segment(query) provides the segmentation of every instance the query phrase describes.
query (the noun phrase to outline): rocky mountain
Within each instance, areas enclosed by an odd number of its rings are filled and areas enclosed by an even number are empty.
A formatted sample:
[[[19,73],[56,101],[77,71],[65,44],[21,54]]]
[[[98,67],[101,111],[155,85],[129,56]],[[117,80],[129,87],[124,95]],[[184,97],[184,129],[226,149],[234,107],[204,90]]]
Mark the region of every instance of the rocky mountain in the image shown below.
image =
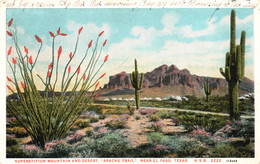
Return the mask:
[[[156,90],[156,92],[171,92],[172,94],[177,93],[175,94],[181,96],[188,95],[194,95],[200,97],[204,95],[203,87],[203,83],[207,77],[191,74],[189,70],[185,69],[180,70],[174,65],[169,66],[163,65],[156,68],[152,71],[144,74],[143,91],[145,92],[154,93],[147,90]],[[129,74],[125,72],[122,72],[109,77],[109,82],[104,85],[104,89],[113,90],[112,92],[115,93],[115,90],[119,90],[119,92],[126,89],[126,87],[130,91],[133,89],[129,78]],[[225,95],[227,92],[227,84],[225,79],[221,78],[208,77],[209,79],[209,83],[212,88],[212,95]],[[254,82],[251,80],[245,77],[243,81],[239,84],[240,94],[250,93],[254,92]]]

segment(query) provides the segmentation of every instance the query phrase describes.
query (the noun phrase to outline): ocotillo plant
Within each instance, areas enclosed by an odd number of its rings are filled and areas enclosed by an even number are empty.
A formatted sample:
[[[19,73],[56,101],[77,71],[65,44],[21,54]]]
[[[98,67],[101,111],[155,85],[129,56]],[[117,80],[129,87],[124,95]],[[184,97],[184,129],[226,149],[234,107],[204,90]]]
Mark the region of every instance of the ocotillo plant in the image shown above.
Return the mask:
[[[139,109],[140,105],[140,91],[142,87],[143,83],[143,79],[144,75],[145,74],[141,73],[141,78],[139,78],[138,66],[137,65],[137,61],[135,58],[135,71],[133,71],[130,75],[131,85],[132,83],[133,88],[135,88],[135,97],[136,105],[136,109]]]
[[[58,29],[56,34],[49,32],[52,39],[52,51],[50,63],[46,70],[46,77],[44,78],[39,75],[34,73],[34,69],[41,51],[43,40],[36,35],[35,36],[36,41],[40,44],[39,50],[35,56],[31,55],[29,50],[24,45],[24,51],[21,50],[18,43],[18,37],[16,28],[11,27],[13,19],[11,19],[8,24],[7,33],[14,42],[14,45],[17,55],[12,57],[11,62],[9,62],[12,51],[12,45],[9,49],[7,55],[7,61],[12,72],[12,80],[9,76],[7,79],[12,85],[7,85],[8,89],[19,98],[17,103],[7,98],[7,111],[16,117],[19,123],[25,128],[32,139],[33,142],[42,148],[44,148],[46,142],[50,141],[50,140],[63,138],[72,125],[86,109],[89,103],[99,96],[99,93],[95,93],[99,83],[98,81],[105,76],[105,73],[98,77],[96,77],[104,64],[108,58],[108,54],[105,58],[103,62],[100,66],[96,66],[101,54],[102,50],[107,41],[104,41],[103,45],[99,45],[98,42],[104,31],[99,34],[93,47],[92,45],[93,40],[92,39],[86,47],[86,50],[84,56],[80,61],[78,65],[75,65],[73,71],[72,70],[71,62],[75,58],[78,47],[78,43],[83,26],[78,30],[77,39],[75,44],[74,51],[69,53],[67,62],[63,71],[59,71],[59,61],[62,56],[62,46],[59,46],[58,51],[55,46],[55,39],[58,37],[65,37],[67,34],[61,32],[60,28]],[[42,96],[36,86],[35,77],[36,74],[44,87],[44,93]],[[93,90],[91,96],[85,96],[91,87]],[[61,75],[61,84],[58,86],[56,85],[59,77]],[[68,88],[72,88],[69,95],[65,96],[68,91]],[[58,96],[54,93],[58,91],[62,92],[60,96]],[[82,65],[86,65],[86,68],[80,70]],[[22,79],[23,80],[18,82],[18,79]],[[57,50],[57,54],[54,52]],[[86,56],[90,54],[88,58]]]
[[[235,43],[236,38],[235,34],[236,32],[235,15],[235,11],[233,10],[231,11],[230,28],[230,52],[227,52],[226,54],[225,69],[225,73],[222,68],[220,68],[220,72],[225,78],[228,84],[229,103],[230,117],[231,120],[238,120],[239,118],[239,114],[238,95],[238,87],[239,83],[243,80],[244,76],[245,62],[245,31],[242,31],[241,34],[240,45],[236,45],[236,41]]]
[[[209,80],[208,77],[205,83],[204,81],[203,89],[204,87],[204,91],[206,95],[206,100],[208,103],[209,99],[209,95],[211,94],[211,87],[209,85]]]

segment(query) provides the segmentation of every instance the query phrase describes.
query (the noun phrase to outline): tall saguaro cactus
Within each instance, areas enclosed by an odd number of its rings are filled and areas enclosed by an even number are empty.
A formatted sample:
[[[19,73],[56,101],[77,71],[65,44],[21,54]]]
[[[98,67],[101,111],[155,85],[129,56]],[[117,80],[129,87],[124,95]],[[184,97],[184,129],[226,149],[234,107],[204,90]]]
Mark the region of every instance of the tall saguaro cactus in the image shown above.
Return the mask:
[[[132,83],[133,88],[135,88],[135,95],[136,105],[136,109],[139,109],[140,105],[140,91],[142,87],[143,83],[143,79],[144,75],[145,74],[141,73],[141,77],[139,77],[139,74],[137,65],[137,61],[135,58],[135,71],[133,71],[130,75],[131,85]]]
[[[231,30],[230,37],[230,52],[227,52],[226,54],[225,69],[225,73],[222,68],[220,68],[220,72],[225,78],[228,83],[229,104],[230,112],[230,119],[233,120],[238,120],[239,118],[238,94],[238,87],[239,83],[243,80],[244,76],[245,64],[245,31],[242,31],[241,34],[240,45],[236,45],[235,41],[236,37],[235,35],[236,31],[235,18],[235,12],[233,9],[231,12],[231,16],[230,25],[231,23],[230,30]]]
[[[209,100],[209,96],[211,93],[211,87],[209,85],[209,80],[208,77],[205,83],[204,81],[203,89],[204,87],[204,91],[206,95],[206,99],[208,103]]]

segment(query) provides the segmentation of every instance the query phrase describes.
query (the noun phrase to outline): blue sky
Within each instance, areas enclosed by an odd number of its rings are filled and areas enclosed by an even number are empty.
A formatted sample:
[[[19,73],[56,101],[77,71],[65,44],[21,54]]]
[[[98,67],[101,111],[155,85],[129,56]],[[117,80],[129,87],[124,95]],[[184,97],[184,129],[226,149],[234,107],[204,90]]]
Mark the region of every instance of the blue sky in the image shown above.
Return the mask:
[[[26,45],[30,54],[34,57],[39,45],[34,38],[36,34],[43,39],[43,48],[39,63],[35,70],[41,74],[50,61],[51,43],[51,38],[48,31],[56,32],[59,27],[61,27],[61,31],[68,34],[68,36],[57,39],[55,52],[59,45],[63,45],[63,63],[67,61],[69,52],[73,49],[78,30],[82,26],[84,27],[81,35],[78,53],[78,58],[83,57],[85,48],[91,39],[95,39],[99,32],[106,31],[101,38],[101,42],[108,38],[107,46],[103,50],[102,57],[109,53],[109,59],[102,71],[110,75],[123,71],[130,72],[133,70],[134,59],[137,58],[140,72],[145,72],[150,71],[154,68],[164,64],[170,65],[174,64],[180,69],[188,68],[192,74],[207,76],[221,77],[219,67],[224,67],[225,54],[229,49],[229,17],[231,9],[220,9],[216,11],[210,21],[209,20],[215,9],[211,8],[192,9],[186,8],[175,8],[171,9],[78,9],[7,9],[6,16],[7,23],[12,18],[14,18],[13,25],[17,26],[20,47]],[[237,38],[238,40],[242,29],[246,31],[246,76],[254,80],[253,73],[253,9],[235,9],[237,18],[236,20]],[[7,38],[7,48],[13,44],[9,36]],[[108,80],[108,75],[102,82],[104,85]],[[7,70],[8,75],[11,70]]]

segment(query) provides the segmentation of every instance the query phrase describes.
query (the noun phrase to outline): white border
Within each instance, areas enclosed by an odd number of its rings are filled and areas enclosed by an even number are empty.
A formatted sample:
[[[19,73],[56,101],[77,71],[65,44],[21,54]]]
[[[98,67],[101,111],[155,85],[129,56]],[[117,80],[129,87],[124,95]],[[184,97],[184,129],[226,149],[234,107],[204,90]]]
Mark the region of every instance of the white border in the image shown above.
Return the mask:
[[[41,8],[40,4],[54,3],[54,6],[50,8],[67,8],[65,7],[74,8],[105,8],[105,6],[93,6],[94,2],[97,4],[102,1],[103,4],[109,0],[5,0],[0,0],[0,14],[2,19],[0,19],[0,61],[1,61],[0,66],[1,73],[0,74],[0,102],[1,106],[0,111],[0,142],[0,164],[8,164],[15,163],[15,159],[6,159],[6,138],[5,140],[6,128],[5,124],[6,122],[6,63],[6,46],[6,8],[23,8],[22,4],[26,4],[27,2],[26,8]],[[259,0],[236,0],[234,3],[230,0],[163,0],[159,0],[162,2],[166,2],[169,4],[163,7],[209,7],[208,5],[210,4],[212,8],[221,7],[225,7],[229,8],[236,7],[248,7],[250,8],[255,7],[254,12],[254,58],[255,100],[255,127],[256,131],[255,142],[255,158],[226,158],[222,158],[222,162],[215,162],[218,163],[231,163],[229,162],[224,162],[228,159],[234,159],[238,161],[235,163],[256,164],[256,163],[260,164],[260,131],[258,127],[260,126],[260,119],[259,117],[260,113],[259,109],[260,105],[260,80],[259,82],[260,75],[258,71],[260,68],[260,29],[260,9]],[[151,6],[143,6],[145,0],[111,0],[109,2],[121,2],[132,3],[137,2],[137,6],[121,6],[121,8],[151,8]],[[170,163],[186,163],[188,162],[178,162],[173,160],[176,158],[171,158],[172,162]],[[188,163],[195,163],[193,158],[189,158]],[[158,0],[146,0],[146,2],[154,2],[158,3]],[[109,8],[120,8],[117,6],[109,6]],[[207,158],[207,163],[211,161],[212,158]],[[170,6],[169,3],[175,3],[175,6]],[[163,8],[154,5],[153,8]],[[102,158],[100,158],[98,163],[102,163]],[[47,6],[43,6],[41,7],[48,8]],[[199,163],[206,163],[204,162],[196,162]],[[82,5],[84,1],[84,7]],[[159,161],[154,163],[160,163]],[[38,159],[32,159],[35,160],[40,160]]]

